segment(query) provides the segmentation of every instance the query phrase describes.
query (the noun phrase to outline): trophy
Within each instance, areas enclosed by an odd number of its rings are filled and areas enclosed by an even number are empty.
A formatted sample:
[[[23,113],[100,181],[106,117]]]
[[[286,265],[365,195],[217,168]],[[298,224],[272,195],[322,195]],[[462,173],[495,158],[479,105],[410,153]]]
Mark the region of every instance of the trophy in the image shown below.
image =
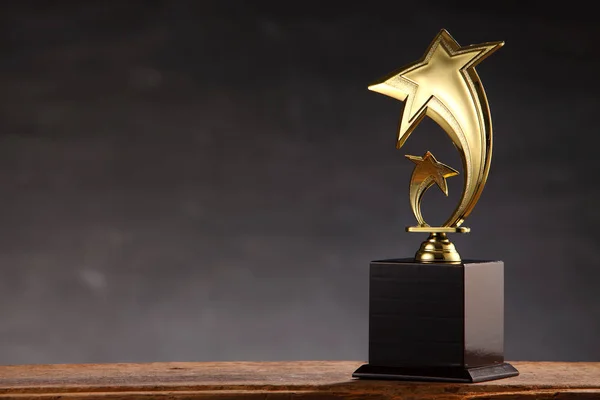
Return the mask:
[[[464,175],[463,191],[457,206],[445,223],[440,226],[430,226],[421,214],[421,200],[427,190],[436,184],[448,196],[447,178],[460,174],[457,170],[439,161],[429,150],[421,156],[411,155],[406,156],[414,165],[409,188],[410,203],[418,225],[405,228],[408,232],[429,233],[428,238],[423,242],[413,258],[388,259],[371,262],[369,292],[369,360],[352,374],[355,378],[455,382],[478,382],[516,376],[519,371],[503,360],[504,322],[504,265],[502,261],[462,259],[446,234],[469,232],[469,228],[462,226],[480,197],[488,175],[492,152],[492,126],[487,98],[475,66],[502,46],[504,42],[492,42],[462,47],[443,29],[433,40],[422,59],[403,68],[372,84],[369,89],[404,102],[397,139],[396,148],[400,148],[426,115],[440,125],[460,153]]]

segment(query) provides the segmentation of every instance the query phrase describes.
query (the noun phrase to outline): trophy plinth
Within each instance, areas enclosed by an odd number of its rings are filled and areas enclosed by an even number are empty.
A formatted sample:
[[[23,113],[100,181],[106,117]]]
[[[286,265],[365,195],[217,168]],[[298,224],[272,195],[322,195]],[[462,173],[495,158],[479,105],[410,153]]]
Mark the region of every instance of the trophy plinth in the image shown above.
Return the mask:
[[[504,265],[502,261],[464,260],[458,264],[452,263],[423,264],[410,259],[393,259],[370,262],[369,324],[369,363],[360,367],[352,376],[360,378],[380,379],[478,382],[518,375],[515,368],[504,362],[503,349],[503,272]]]

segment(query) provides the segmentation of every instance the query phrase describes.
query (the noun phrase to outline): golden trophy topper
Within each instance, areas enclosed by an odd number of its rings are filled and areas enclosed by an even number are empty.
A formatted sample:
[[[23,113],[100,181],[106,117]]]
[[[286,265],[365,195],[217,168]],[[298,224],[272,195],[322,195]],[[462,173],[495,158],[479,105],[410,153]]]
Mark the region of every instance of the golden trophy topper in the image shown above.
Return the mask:
[[[475,66],[502,46],[505,42],[492,42],[461,47],[446,30],[441,30],[435,38],[421,59],[391,74],[369,86],[370,90],[389,96],[404,102],[398,130],[396,148],[400,149],[423,118],[427,115],[444,130],[460,153],[464,175],[464,184],[460,201],[451,216],[439,227],[431,226],[425,222],[421,213],[421,202],[424,193],[435,184],[448,196],[447,178],[458,175],[458,171],[440,162],[428,151],[422,156],[406,155],[415,165],[410,182],[410,204],[419,225],[406,228],[408,232],[426,232],[430,234],[416,254],[415,260],[422,263],[460,263],[460,256],[445,234],[454,232],[463,233],[469,232],[469,228],[461,226],[473,209],[483,190],[489,171],[492,153],[492,125],[487,98]]]

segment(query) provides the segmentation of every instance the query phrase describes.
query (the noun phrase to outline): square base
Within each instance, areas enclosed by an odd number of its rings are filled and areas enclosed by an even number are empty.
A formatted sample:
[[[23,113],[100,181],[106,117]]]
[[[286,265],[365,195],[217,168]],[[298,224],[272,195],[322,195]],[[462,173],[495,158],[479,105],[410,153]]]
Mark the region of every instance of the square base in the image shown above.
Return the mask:
[[[392,259],[371,262],[369,297],[369,364],[381,367],[420,368],[460,368],[464,369],[498,365],[504,363],[503,350],[503,262],[497,261],[465,260],[460,264],[418,264],[412,259]]]
[[[419,381],[442,382],[473,383],[501,379],[519,375],[518,370],[508,363],[503,363],[495,365],[471,368],[451,367],[416,368],[398,367],[388,367],[374,366],[367,364],[361,366],[351,375],[355,378],[381,380]]]
[[[503,275],[504,265],[502,261],[475,260],[464,260],[459,264],[419,264],[412,259],[390,259],[371,262],[369,293],[369,362],[354,372],[353,377],[371,379],[460,382],[478,382],[498,379],[518,375],[518,371],[504,360],[503,344],[504,318]]]

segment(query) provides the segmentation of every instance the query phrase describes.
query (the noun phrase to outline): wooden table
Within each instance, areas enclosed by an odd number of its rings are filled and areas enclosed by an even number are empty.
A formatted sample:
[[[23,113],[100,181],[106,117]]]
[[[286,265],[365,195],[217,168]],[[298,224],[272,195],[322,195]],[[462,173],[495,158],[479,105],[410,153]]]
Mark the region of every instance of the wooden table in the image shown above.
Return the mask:
[[[434,399],[447,400],[470,399],[497,399],[501,400],[524,399],[560,400],[571,399],[600,399],[600,363],[513,362],[521,373],[518,377],[476,384],[418,383],[353,380],[350,375],[362,363],[350,361],[303,361],[299,362],[238,362],[192,363],[107,364],[0,366],[0,399],[120,399],[295,399]]]

